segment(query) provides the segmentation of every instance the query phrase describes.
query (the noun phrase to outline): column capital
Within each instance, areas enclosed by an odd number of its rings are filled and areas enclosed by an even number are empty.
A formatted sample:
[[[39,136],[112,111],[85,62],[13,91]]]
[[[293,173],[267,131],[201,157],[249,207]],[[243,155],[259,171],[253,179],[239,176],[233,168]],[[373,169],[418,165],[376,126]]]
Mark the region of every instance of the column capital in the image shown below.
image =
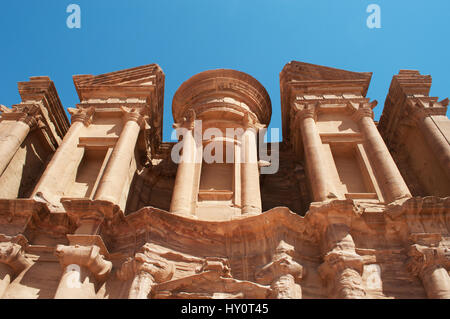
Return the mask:
[[[61,266],[64,268],[72,264],[75,264],[79,266],[86,267],[94,276],[98,281],[102,282],[106,280],[111,271],[112,267],[112,263],[104,259],[104,256],[100,254],[100,249],[97,245],[87,246],[81,246],[77,245],[71,246],[58,245],[55,251],[55,254],[59,259]]]
[[[245,130],[249,129],[253,129],[257,132],[261,129],[265,128],[266,126],[260,123],[259,122],[256,116],[249,112],[246,112],[244,115],[243,120],[242,118],[243,127]]]
[[[92,116],[95,112],[95,108],[93,107],[83,108],[80,107],[76,108],[69,108],[67,109],[69,113],[70,113],[72,117],[71,118],[72,123],[78,122],[82,122],[85,126],[89,126],[91,124]]]
[[[292,110],[295,117],[294,118],[294,123],[299,123],[297,122],[306,118],[311,118],[315,120],[316,120],[319,103],[298,103],[294,102],[292,106]]]
[[[130,257],[123,263],[121,268],[117,272],[118,280],[127,281],[133,278],[129,293],[129,299],[146,299],[148,298],[154,284],[170,280],[175,272],[175,265],[161,256],[161,252],[157,250],[156,251],[150,246],[146,244],[141,249],[134,257]]]
[[[133,121],[135,122],[142,128],[145,122],[146,117],[148,117],[144,108],[134,108],[123,106],[121,106],[121,109],[124,115],[124,122]]]
[[[350,251],[334,250],[324,256],[324,263],[319,266],[318,272],[323,281],[326,282],[330,290],[330,296],[339,298],[354,299],[364,298],[366,295],[362,282],[363,264],[364,266],[363,258],[354,252]]]
[[[190,130],[194,130],[195,126],[196,117],[197,117],[195,112],[193,108],[188,108],[190,109],[187,109],[183,118],[182,117],[182,121],[178,123],[174,123],[173,126],[174,129],[183,128]]]
[[[303,278],[304,274],[303,266],[299,264],[293,260],[294,251],[294,247],[288,244],[283,241],[281,241],[276,250],[272,258],[272,261],[260,269],[255,275],[257,282],[264,284],[269,284],[283,276],[290,275],[297,281]]]
[[[407,100],[406,109],[406,115],[407,115],[406,119],[412,120],[416,124],[423,120],[424,118],[435,115],[446,115],[447,109],[449,102],[448,98],[438,103],[436,98],[425,97],[427,98],[421,98],[411,99],[411,98]]]
[[[22,122],[28,125],[30,128],[32,130],[40,127],[41,128],[45,126],[44,122],[42,121],[43,117],[42,118],[41,110],[38,104],[21,103],[13,106],[11,110],[5,107],[2,107],[2,118],[6,120],[14,120]]]
[[[430,247],[417,244],[412,244],[409,248],[407,253],[409,257],[407,264],[407,268],[413,275],[421,277],[426,271],[432,270],[438,267],[446,268],[445,269],[450,270],[450,249],[445,248],[441,246],[439,247]]]
[[[21,245],[9,242],[2,242],[0,245],[0,262],[7,265],[12,268],[12,269],[16,275],[18,274],[28,267],[31,263],[24,255],[23,247]]]
[[[137,275],[147,275],[151,277],[152,281],[158,283],[172,279],[175,269],[174,265],[158,254],[150,250],[143,247],[140,252],[136,253],[134,257],[130,257],[123,263],[121,268],[117,272],[117,277],[121,280],[125,281],[130,279]]]
[[[346,269],[352,269],[356,271],[360,275],[362,275],[364,263],[363,258],[359,255],[355,253],[347,251],[331,251],[324,256],[324,263],[321,264],[319,268],[319,275],[325,280],[335,277],[339,273]]]
[[[371,104],[365,103],[360,103],[358,109],[356,109],[352,115],[352,119],[356,122],[358,122],[362,119],[366,117],[367,117],[373,120],[374,118],[374,113],[372,109],[376,106],[378,102],[374,100]]]

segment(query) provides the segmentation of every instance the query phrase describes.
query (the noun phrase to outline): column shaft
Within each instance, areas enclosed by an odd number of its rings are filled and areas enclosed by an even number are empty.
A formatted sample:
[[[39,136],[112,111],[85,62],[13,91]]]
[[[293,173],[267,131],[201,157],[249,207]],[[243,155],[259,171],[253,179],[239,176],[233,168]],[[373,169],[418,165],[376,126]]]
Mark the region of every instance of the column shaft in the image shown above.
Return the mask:
[[[364,290],[362,288],[362,278],[360,274],[355,269],[349,268],[344,268],[336,274],[336,277],[334,282],[335,288],[335,298],[340,299],[357,299],[364,298],[365,294]]]
[[[450,179],[450,147],[449,143],[441,132],[436,125],[433,120],[430,116],[426,116],[421,120],[419,120],[419,126],[432,150],[438,159],[442,167],[446,173]]]
[[[128,120],[125,125],[115,146],[107,165],[104,173],[100,181],[98,189],[95,195],[94,199],[99,200],[106,200],[119,205],[125,185],[129,173],[131,161],[134,155],[134,151],[140,130],[140,125],[134,120]]]
[[[153,277],[150,273],[143,271],[142,271],[134,277],[130,290],[129,295],[129,299],[148,299],[148,295],[150,294],[151,290],[151,288],[154,282],[154,278]]]
[[[80,133],[84,127],[83,121],[76,121],[71,126],[64,138],[45,170],[34,190],[32,196],[34,196],[39,192],[43,194],[45,199],[49,200],[57,205],[59,202],[59,197],[64,195],[63,194],[72,170],[77,168],[72,166],[77,165],[78,161],[71,162],[78,145]],[[59,194],[59,196],[52,198],[54,193]]]
[[[259,173],[257,154],[257,134],[256,129],[250,128],[246,129],[242,137],[243,146],[242,151],[241,174],[242,214],[252,213],[254,214],[258,214],[262,212],[262,206],[260,190]]]
[[[202,156],[200,146],[197,145],[193,134],[193,130],[191,129],[186,131],[183,137],[182,153],[180,162],[178,165],[175,183],[171,203],[170,212],[182,215],[193,215],[195,210],[196,196],[195,192],[196,188],[196,184],[198,181],[197,174],[199,174],[199,166],[201,166],[201,158]]]
[[[22,121],[12,122],[12,121],[8,123],[4,122],[0,122],[0,154],[3,154],[0,158],[0,176],[7,167],[9,163],[19,148],[24,141],[30,131],[30,126]]]
[[[422,281],[428,296],[431,299],[450,299],[450,279],[449,275],[447,271],[444,267],[437,266],[435,267],[431,266],[423,272],[422,276]]]
[[[60,281],[55,295],[55,299],[95,299],[96,297],[95,286],[94,281],[90,274],[88,270],[83,267],[76,265],[68,265],[65,269]]]
[[[313,193],[314,201],[325,201],[333,191],[328,182],[327,184],[326,168],[324,164],[324,159],[321,140],[315,121],[312,117],[303,117],[300,121],[300,126],[304,149],[306,164],[311,187]]]
[[[411,197],[411,194],[383,140],[370,116],[362,116],[359,123],[364,135],[368,153],[373,165],[378,178],[382,183],[382,189],[386,196],[385,197],[391,202],[404,197]]]
[[[97,245],[89,246],[78,246],[80,245],[70,246],[58,245],[55,251],[55,255],[59,258],[60,263],[63,268],[63,273],[55,295],[55,299],[92,299],[96,298],[96,285],[102,284],[107,280],[112,268],[112,262],[104,260],[104,256],[100,254],[100,249]]]

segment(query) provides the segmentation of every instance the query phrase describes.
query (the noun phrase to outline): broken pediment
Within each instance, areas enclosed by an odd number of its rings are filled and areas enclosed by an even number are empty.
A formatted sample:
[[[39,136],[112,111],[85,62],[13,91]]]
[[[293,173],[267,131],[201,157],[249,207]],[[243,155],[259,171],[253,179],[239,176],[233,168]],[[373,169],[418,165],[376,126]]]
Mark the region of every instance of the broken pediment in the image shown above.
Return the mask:
[[[164,74],[161,68],[156,63],[142,66],[98,75],[77,75],[73,76],[74,83],[78,94],[81,101],[92,99],[125,98],[141,98],[148,99],[153,91],[153,97],[156,101],[161,102],[162,107],[164,84]]]
[[[28,105],[40,105],[42,116],[47,127],[46,130],[50,138],[54,142],[55,148],[71,126],[65,112],[54,83],[48,76],[36,76],[30,77],[29,81],[18,82],[18,88],[22,103],[15,106]]]
[[[296,61],[292,61],[285,65],[280,74],[281,105],[282,117],[283,137],[289,137],[291,128],[290,110],[293,104],[298,99],[313,101],[329,100],[333,99],[335,103],[341,101],[345,104],[345,99],[358,98],[362,98],[366,96],[371,81],[372,73],[368,72],[356,72],[339,69]]]
[[[292,61],[285,65],[285,66],[280,74],[280,78],[283,86],[283,83],[294,84],[307,83],[311,86],[322,82],[323,83],[338,82],[360,84],[364,90],[360,93],[365,96],[372,76],[372,72],[356,72],[312,64],[296,61]]]
[[[142,148],[148,148],[152,153],[156,153],[162,138],[164,91],[164,84],[165,76],[161,68],[156,63],[98,75],[77,75],[73,76],[73,81],[81,103],[76,106],[82,108],[95,107],[95,113],[94,118],[104,118],[118,116],[112,114],[121,114],[121,108],[124,106],[131,108],[141,109],[148,117],[148,124],[143,133],[145,140],[145,146]]]

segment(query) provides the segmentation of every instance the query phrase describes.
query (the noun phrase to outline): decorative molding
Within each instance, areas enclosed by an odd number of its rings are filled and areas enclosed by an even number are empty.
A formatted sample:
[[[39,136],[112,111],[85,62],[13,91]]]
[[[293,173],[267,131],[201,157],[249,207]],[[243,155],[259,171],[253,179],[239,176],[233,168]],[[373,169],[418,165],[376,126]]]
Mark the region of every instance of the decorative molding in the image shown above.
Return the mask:
[[[196,269],[196,273],[207,273],[206,277],[210,280],[214,281],[220,278],[232,278],[230,265],[228,259],[224,258],[216,257],[206,257],[204,261],[202,266]]]

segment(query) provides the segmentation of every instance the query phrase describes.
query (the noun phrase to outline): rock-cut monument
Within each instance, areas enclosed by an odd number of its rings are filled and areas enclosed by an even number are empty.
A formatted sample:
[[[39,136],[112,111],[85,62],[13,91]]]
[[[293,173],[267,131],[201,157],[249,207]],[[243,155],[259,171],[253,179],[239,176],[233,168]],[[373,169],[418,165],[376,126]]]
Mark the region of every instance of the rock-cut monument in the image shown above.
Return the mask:
[[[185,81],[173,96],[172,113],[179,142],[163,142],[164,72],[155,64],[98,75],[75,75],[73,79],[80,103],[67,109],[71,117],[70,122],[53,83],[47,76],[34,77],[18,84],[21,101],[9,107],[1,106],[0,125],[0,298],[88,298],[92,299],[203,298],[299,299],[304,298],[450,298],[450,122],[446,115],[449,100],[429,96],[431,77],[414,70],[402,70],[393,77],[380,120],[375,122],[373,110],[377,103],[366,96],[373,73],[349,71],[294,61],[285,65],[280,74],[282,142],[261,142],[261,136],[271,120],[272,104],[266,89],[252,76],[235,70],[219,69],[202,72]],[[275,165],[276,169],[269,174],[262,173]]]

